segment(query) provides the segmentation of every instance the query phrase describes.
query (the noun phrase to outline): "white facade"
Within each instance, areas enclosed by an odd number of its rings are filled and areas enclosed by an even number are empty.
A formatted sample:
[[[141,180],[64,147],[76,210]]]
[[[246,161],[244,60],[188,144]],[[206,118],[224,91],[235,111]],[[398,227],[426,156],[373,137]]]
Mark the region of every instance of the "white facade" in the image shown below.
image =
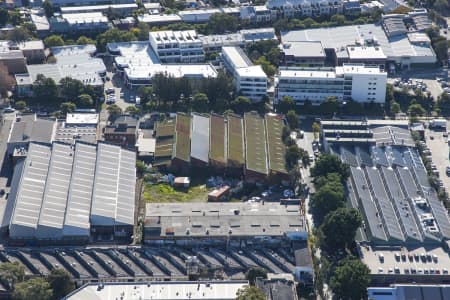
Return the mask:
[[[236,90],[245,97],[247,97],[253,101],[261,101],[267,92],[267,76],[259,65],[253,65],[249,59],[239,47],[222,47],[222,57],[224,65],[233,76]]]
[[[201,62],[205,59],[202,43],[195,30],[188,30],[184,31],[158,31],[149,33],[149,41],[151,46],[161,61],[169,63],[192,63]]]
[[[267,7],[271,10],[276,11],[280,15],[284,17],[308,16],[321,15],[325,15],[338,14],[342,13],[343,9],[343,3],[339,0],[335,1],[327,0],[269,0],[267,3]]]
[[[387,73],[381,71],[376,67],[366,67],[362,65],[345,65],[334,69],[330,68],[326,69],[312,68],[303,68],[281,69],[275,79],[275,102],[281,100],[284,96],[288,96],[292,97],[294,101],[303,102],[307,100],[317,105],[323,102],[329,97],[336,97],[339,101],[352,100],[363,103],[373,102],[378,103],[384,103],[386,87]]]

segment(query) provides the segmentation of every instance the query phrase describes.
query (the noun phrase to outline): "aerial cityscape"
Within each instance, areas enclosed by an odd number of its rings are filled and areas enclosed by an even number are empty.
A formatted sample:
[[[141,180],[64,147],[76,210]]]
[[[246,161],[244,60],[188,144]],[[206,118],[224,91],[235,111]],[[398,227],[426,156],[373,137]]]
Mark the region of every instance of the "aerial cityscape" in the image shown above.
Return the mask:
[[[25,300],[329,300],[450,300],[450,37],[450,2],[446,0],[80,0],[0,0],[0,299]]]

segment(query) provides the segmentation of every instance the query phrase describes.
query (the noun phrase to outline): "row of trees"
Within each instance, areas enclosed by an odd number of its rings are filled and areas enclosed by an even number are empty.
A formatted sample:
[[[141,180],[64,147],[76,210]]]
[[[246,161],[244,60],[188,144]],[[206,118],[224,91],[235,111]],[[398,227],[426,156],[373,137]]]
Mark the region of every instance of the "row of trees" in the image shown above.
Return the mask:
[[[190,111],[207,112],[213,111],[218,113],[222,113],[226,111],[232,111],[238,113],[243,113],[253,110],[257,110],[263,112],[265,108],[265,103],[254,103],[246,97],[235,94],[233,84],[230,77],[220,71],[217,78],[209,78],[201,80],[193,80],[186,78],[176,78],[162,74],[156,74],[152,79],[152,87],[144,86],[137,90],[144,108],[150,110]]]
[[[22,20],[21,19],[20,13],[18,9],[14,10],[9,10],[0,7],[0,27],[2,27],[9,23],[15,26],[19,25],[20,24]]]
[[[351,255],[342,259],[343,254],[352,250],[357,229],[362,225],[362,218],[358,210],[346,207],[345,200],[344,184],[350,175],[350,170],[348,165],[341,162],[338,156],[328,154],[324,154],[319,158],[314,167],[311,168],[311,174],[316,190],[311,200],[310,204],[315,224],[317,229],[316,234],[318,245],[322,250],[322,273],[338,299],[362,299],[366,297],[366,289],[370,282],[370,271],[366,265]],[[332,259],[331,263],[326,260],[324,254]]]
[[[81,81],[67,77],[61,79],[58,85],[52,78],[48,78],[41,74],[39,74],[34,82],[33,89],[34,96],[36,103],[49,105],[55,107],[59,106],[63,103],[71,103],[80,108],[94,108],[95,100],[99,98],[103,91],[92,86],[88,85],[84,85]]]
[[[0,281],[13,290],[12,297],[15,300],[55,300],[60,299],[75,289],[75,285],[70,276],[67,272],[61,269],[53,269],[49,275],[45,277],[36,277],[26,280],[25,279],[25,269],[23,265],[17,262],[11,263],[0,263]]]

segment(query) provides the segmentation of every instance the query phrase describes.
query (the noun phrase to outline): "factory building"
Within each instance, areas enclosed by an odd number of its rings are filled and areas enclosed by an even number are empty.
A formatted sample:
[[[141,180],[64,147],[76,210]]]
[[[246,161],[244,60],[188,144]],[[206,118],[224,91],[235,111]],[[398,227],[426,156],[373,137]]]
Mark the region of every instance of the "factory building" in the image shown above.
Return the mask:
[[[89,240],[114,239],[128,241],[133,231],[134,221],[135,189],[136,178],[135,171],[135,154],[118,146],[102,143],[96,145],[78,142],[74,145],[55,142],[51,145],[47,145],[36,143],[30,143],[27,157],[17,162],[14,172],[11,192],[3,215],[2,226],[3,231],[8,233],[10,239],[15,242],[37,243],[41,244],[52,243],[83,243]]]

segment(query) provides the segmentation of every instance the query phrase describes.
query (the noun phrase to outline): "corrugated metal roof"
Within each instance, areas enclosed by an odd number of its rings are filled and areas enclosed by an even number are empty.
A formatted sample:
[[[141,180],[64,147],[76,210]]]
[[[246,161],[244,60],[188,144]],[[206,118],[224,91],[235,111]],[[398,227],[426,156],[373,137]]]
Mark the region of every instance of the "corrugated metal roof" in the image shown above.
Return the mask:
[[[210,143],[209,139],[210,131],[210,127],[209,116],[204,116],[196,114],[193,114],[192,128],[191,147],[191,157],[207,163],[208,163],[209,159],[209,155]]]
[[[71,178],[72,167],[73,163],[73,150],[71,146],[66,144],[54,143],[53,145],[49,169],[39,218],[37,236],[41,238],[54,238],[62,235],[62,231],[67,201],[67,195]],[[56,230],[48,230],[50,229],[58,229]]]
[[[74,165],[72,171],[72,177],[69,190],[66,214],[64,222],[64,227],[63,231],[64,235],[89,235],[89,217],[91,205],[92,190],[94,178],[96,155],[96,149],[95,145],[90,145],[82,143],[76,143],[75,150]]]
[[[10,233],[10,237],[32,237],[34,234],[37,226],[43,198],[51,153],[51,147],[32,143],[30,143],[28,155],[26,159],[22,177],[16,200],[16,203],[13,215],[11,220]]]

